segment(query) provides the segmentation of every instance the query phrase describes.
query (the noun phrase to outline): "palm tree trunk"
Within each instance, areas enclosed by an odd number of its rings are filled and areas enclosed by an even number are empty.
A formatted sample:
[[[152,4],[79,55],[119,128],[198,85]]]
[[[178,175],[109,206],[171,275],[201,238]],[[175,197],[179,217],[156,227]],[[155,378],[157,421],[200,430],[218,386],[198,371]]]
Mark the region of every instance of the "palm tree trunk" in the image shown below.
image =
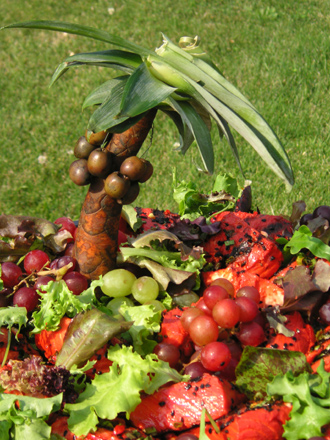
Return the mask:
[[[97,279],[102,275],[115,268],[117,254],[119,221],[121,213],[122,205],[105,193],[104,188],[104,180],[100,178],[95,178],[91,184],[82,207],[75,242],[75,256],[78,262],[81,273],[90,279]],[[156,110],[152,110],[137,123],[125,132],[118,134],[114,134],[106,149],[115,155],[116,168],[119,169],[120,165],[126,157],[133,156],[137,154],[149,132],[156,114]]]

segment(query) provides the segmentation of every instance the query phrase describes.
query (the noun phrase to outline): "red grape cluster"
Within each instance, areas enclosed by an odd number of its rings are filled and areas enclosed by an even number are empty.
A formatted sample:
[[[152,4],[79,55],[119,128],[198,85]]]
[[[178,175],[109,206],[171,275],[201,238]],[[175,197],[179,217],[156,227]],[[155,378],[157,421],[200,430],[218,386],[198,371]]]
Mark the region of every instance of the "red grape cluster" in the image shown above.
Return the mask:
[[[185,348],[179,348],[169,343],[164,342],[158,343],[154,350],[160,359],[167,362],[174,368],[180,369],[184,365],[184,372],[194,378],[199,377],[205,372],[218,374],[222,377],[231,380],[235,379],[235,368],[239,361],[244,345],[258,346],[265,341],[264,321],[258,307],[260,296],[258,290],[251,286],[242,287],[235,294],[235,288],[227,279],[219,278],[203,291],[203,295],[195,305],[184,309],[180,319],[183,328],[188,332],[191,344],[186,344]]]
[[[60,230],[67,230],[73,238],[68,240],[69,243],[63,253],[51,261],[49,255],[42,250],[36,249],[27,253],[22,263],[18,264],[11,262],[5,262],[1,264],[1,277],[4,287],[0,294],[0,307],[14,306],[25,307],[29,313],[37,308],[40,297],[39,292],[44,292],[43,287],[51,281],[63,279],[73,294],[78,295],[88,288],[88,280],[80,273],[76,260],[72,255],[73,243],[76,231],[76,227],[73,221],[66,217],[62,217],[55,220],[55,224],[61,225]]]
[[[180,319],[183,327],[188,333],[194,345],[194,350],[184,372],[194,377],[200,376],[204,371],[223,374],[227,378],[234,379],[233,374],[240,357],[243,347],[247,345],[258,346],[265,340],[265,334],[263,326],[263,319],[259,311],[258,305],[260,301],[260,296],[258,290],[251,286],[243,287],[236,292],[233,285],[227,279],[218,279],[203,291],[203,295],[194,307],[189,307],[184,310]],[[170,361],[164,357],[163,360]]]
[[[87,135],[79,138],[75,146],[74,153],[77,158],[71,165],[69,170],[69,174],[72,181],[79,186],[83,186],[91,183],[93,177],[104,179],[104,189],[107,194],[122,204],[132,204],[137,197],[140,189],[139,184],[147,181],[151,176],[153,172],[153,168],[150,162],[142,158],[135,156],[129,157],[119,163],[114,154],[110,153],[107,149],[107,145],[103,148],[107,141],[108,134],[103,131],[98,133],[94,133],[89,137],[89,141],[86,140]]]

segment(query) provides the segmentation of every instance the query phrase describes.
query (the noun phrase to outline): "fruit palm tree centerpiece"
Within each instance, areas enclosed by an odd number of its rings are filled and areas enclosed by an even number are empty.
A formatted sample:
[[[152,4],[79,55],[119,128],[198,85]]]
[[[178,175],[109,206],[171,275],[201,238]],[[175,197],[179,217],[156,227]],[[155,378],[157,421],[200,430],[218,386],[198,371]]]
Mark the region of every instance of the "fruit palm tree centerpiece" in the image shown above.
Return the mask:
[[[117,238],[122,205],[133,203],[139,192],[139,184],[144,182],[152,175],[152,164],[136,156],[151,128],[157,111],[161,111],[171,118],[177,127],[180,138],[179,151],[184,154],[195,141],[201,157],[204,171],[212,174],[214,167],[213,145],[210,133],[212,120],[216,125],[220,136],[224,136],[241,170],[240,160],[231,128],[237,131],[256,151],[277,176],[290,188],[294,182],[292,170],[287,154],[274,132],[255,108],[231,83],[226,80],[199,44],[199,38],[182,37],[178,46],[164,35],[161,47],[152,51],[101,30],[69,23],[42,21],[36,21],[9,25],[5,28],[42,29],[70,33],[94,39],[110,44],[116,48],[96,52],[75,54],[65,59],[55,70],[51,84],[72,68],[83,65],[101,66],[121,71],[120,75],[105,82],[86,97],[82,108],[96,105],[96,109],[90,118],[85,135],[78,140],[75,149],[76,160],[70,167],[70,177],[77,185],[90,185],[82,209],[75,244],[75,254],[82,273],[90,279],[96,279],[116,266]]]

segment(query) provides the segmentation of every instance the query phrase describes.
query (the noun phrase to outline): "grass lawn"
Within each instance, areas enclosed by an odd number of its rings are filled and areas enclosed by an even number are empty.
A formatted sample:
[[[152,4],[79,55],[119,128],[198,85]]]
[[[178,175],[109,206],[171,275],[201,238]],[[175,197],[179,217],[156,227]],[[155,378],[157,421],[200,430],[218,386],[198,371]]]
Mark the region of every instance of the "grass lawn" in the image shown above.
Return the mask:
[[[98,27],[152,49],[160,45],[162,31],[176,43],[182,35],[200,36],[202,46],[211,56],[225,76],[247,96],[273,128],[287,150],[293,166],[296,182],[292,193],[286,193],[283,185],[239,135],[235,136],[246,178],[252,181],[254,205],[264,213],[290,213],[292,202],[305,199],[309,211],[321,204],[330,204],[330,161],[329,154],[330,120],[329,30],[330,22],[329,2],[325,0],[231,0],[213,1],[205,0],[180,2],[172,0],[65,0],[58,2],[51,0],[2,0],[0,26],[15,22],[38,19],[53,19]],[[77,219],[87,188],[77,188],[68,178],[68,169],[74,157],[72,152],[76,141],[85,131],[90,113],[88,109],[82,112],[81,107],[85,97],[97,86],[116,73],[108,69],[85,67],[72,69],[49,90],[48,85],[52,74],[58,63],[72,53],[103,50],[111,47],[82,37],[44,31],[7,30],[0,32],[0,116],[1,126],[0,149],[0,213],[40,216],[52,220],[64,214]],[[149,147],[145,157],[153,163],[155,171],[152,179],[143,186],[136,205],[176,210],[171,188],[173,165],[182,179],[194,181],[205,193],[212,188],[214,177],[202,175],[196,170],[199,160],[197,149],[192,147],[184,157],[173,150],[179,137],[173,124],[160,112],[155,120],[153,138],[147,140],[145,148]],[[244,181],[225,141],[216,141],[216,173],[231,172],[243,185]]]

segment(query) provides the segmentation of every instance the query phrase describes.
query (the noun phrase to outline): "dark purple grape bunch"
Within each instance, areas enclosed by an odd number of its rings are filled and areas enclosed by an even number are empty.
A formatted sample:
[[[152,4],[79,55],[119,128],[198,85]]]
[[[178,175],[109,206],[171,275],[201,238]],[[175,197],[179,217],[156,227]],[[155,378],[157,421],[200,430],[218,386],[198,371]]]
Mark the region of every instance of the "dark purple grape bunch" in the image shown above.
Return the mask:
[[[153,167],[151,163],[145,159],[135,156],[127,157],[119,166],[115,158],[115,156],[102,146],[108,142],[108,133],[102,131],[98,133],[92,133],[87,140],[87,133],[78,139],[74,149],[74,154],[77,159],[70,165],[69,174],[72,181],[79,186],[89,185],[95,177],[104,179],[104,191],[111,197],[115,199],[121,204],[132,204],[138,196],[140,189],[139,184],[147,181],[153,175]]]

